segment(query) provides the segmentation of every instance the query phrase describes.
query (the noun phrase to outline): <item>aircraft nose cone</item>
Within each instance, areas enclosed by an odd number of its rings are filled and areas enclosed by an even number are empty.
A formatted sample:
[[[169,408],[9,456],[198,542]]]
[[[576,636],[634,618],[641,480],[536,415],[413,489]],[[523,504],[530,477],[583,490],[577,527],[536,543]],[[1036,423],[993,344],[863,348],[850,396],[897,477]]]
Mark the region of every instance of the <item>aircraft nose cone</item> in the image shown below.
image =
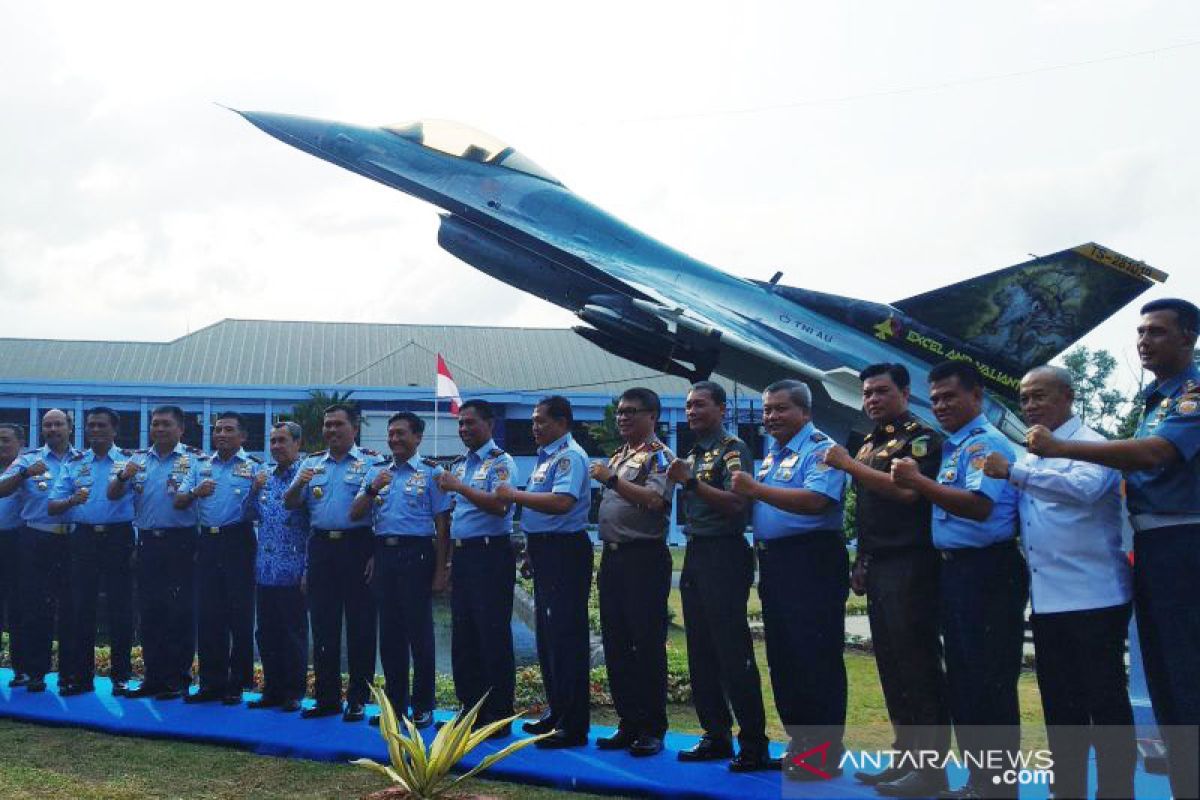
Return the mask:
[[[328,149],[323,145],[332,125],[329,121],[299,116],[269,112],[247,111],[232,109],[256,127],[288,144],[317,155],[321,155],[323,150]]]

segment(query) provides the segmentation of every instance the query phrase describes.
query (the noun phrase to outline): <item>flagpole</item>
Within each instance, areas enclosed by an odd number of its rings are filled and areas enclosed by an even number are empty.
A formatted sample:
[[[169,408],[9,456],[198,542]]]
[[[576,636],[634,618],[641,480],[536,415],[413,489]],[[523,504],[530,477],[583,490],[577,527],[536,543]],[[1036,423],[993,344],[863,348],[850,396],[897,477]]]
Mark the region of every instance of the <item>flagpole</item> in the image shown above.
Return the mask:
[[[440,449],[439,434],[438,430],[439,426],[439,406],[436,388],[433,401],[434,409],[434,428],[433,432],[434,446],[434,451],[433,456],[436,457],[440,454]]]

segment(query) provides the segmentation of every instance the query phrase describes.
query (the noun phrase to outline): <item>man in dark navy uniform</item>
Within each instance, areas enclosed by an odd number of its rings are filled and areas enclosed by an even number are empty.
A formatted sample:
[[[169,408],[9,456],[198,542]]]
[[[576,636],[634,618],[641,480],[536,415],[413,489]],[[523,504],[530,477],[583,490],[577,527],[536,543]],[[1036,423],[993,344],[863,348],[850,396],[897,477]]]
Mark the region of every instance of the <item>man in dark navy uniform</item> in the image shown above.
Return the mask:
[[[840,445],[826,451],[825,462],[850,474],[856,486],[855,525],[858,537],[857,557],[852,572],[852,590],[866,595],[874,653],[895,738],[892,749],[916,758],[921,751],[945,752],[950,744],[938,609],[941,560],[931,541],[931,507],[915,490],[898,488],[891,480],[890,466],[897,458],[913,458],[927,477],[936,477],[941,462],[943,437],[908,411],[910,375],[902,364],[881,363],[866,367],[861,373],[864,412],[875,425],[854,458]],[[897,762],[879,774],[856,773],[858,781],[875,785],[881,794],[896,796],[929,796],[947,787],[943,770],[917,770],[915,759],[911,765]]]
[[[1142,306],[1136,346],[1143,366],[1155,379],[1141,394],[1142,416],[1133,440],[1101,442],[1068,440],[1055,437],[1046,427],[1037,424],[1029,430],[1027,442],[1030,453],[1045,457],[1088,461],[1125,472],[1127,504],[1134,532],[1134,605],[1144,666],[1153,708],[1167,745],[1173,796],[1195,798],[1200,792],[1197,774],[1200,763],[1200,606],[1200,372],[1194,363],[1200,312],[1194,304],[1180,299],[1159,299]]]
[[[770,767],[760,678],[747,617],[747,602],[755,571],[754,553],[745,538],[750,503],[730,489],[735,472],[753,470],[753,456],[745,443],[723,429],[727,396],[723,387],[709,380],[694,383],[685,401],[688,423],[697,440],[689,455],[672,463],[667,475],[681,487],[688,543],[679,583],[688,647],[688,663],[694,702],[705,735],[695,747],[678,753],[681,762],[732,758],[729,769],[738,773]],[[731,731],[734,715],[740,726],[738,755],[733,757]]]

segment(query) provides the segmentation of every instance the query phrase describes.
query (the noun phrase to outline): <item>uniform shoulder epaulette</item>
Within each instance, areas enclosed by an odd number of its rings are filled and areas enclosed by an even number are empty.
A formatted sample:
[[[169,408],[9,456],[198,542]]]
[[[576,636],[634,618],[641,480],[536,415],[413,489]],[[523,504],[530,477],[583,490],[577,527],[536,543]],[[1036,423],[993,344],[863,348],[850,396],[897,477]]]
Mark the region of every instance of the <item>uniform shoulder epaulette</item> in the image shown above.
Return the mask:
[[[460,454],[453,457],[449,462],[450,465],[461,463],[466,460],[467,456],[462,454]]]
[[[920,429],[921,427],[920,423],[914,420],[905,423],[905,431],[912,432]]]
[[[493,458],[497,458],[504,455],[504,451],[500,448],[496,447],[489,451],[488,455]]]
[[[665,449],[665,445],[659,440],[656,440],[650,443],[649,450],[655,452]]]
[[[982,427],[978,427],[971,430],[968,435],[971,436],[987,433],[986,429]]]
[[[85,453],[79,452],[74,454],[73,454],[69,460],[69,462],[73,462],[82,460]]]
[[[811,441],[816,442],[821,442],[830,438],[827,435],[820,432],[815,432],[810,437]]]
[[[211,460],[215,457],[215,454],[209,454],[197,451],[196,455],[198,460],[202,461],[206,461]]]
[[[132,456],[134,453],[134,451],[127,449],[120,449],[117,451],[123,455],[123,456],[128,457]]]
[[[248,459],[253,462],[261,465],[264,463],[262,459],[258,457],[253,455],[248,455]]]
[[[197,455],[204,455],[202,449],[189,445],[185,445],[185,450],[188,454]]]
[[[440,462],[436,458],[430,457],[421,457],[421,463],[428,467],[435,467],[440,466]]]
[[[317,458],[325,456],[327,453],[326,449],[308,454],[307,458]]]
[[[150,448],[140,448],[133,451],[133,454],[137,455],[141,455],[146,454],[150,452]]]
[[[376,456],[380,455],[379,451],[370,448],[360,447],[359,449],[362,454],[369,456]]]

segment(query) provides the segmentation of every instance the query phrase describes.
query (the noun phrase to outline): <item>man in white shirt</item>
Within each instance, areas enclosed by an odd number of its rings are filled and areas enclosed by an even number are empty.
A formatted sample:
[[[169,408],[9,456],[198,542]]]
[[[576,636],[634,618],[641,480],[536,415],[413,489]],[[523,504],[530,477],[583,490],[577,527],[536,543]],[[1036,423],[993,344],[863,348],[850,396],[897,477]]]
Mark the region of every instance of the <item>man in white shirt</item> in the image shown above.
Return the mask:
[[[992,453],[983,466],[987,475],[1006,479],[1019,488],[1020,536],[1030,570],[1033,633],[1037,659],[1037,673],[1054,766],[1053,792],[1056,797],[1087,797],[1087,762],[1089,747],[1096,747],[1097,798],[1132,797],[1136,751],[1124,660],[1125,641],[1131,613],[1131,568],[1122,547],[1122,507],[1119,472],[1087,462],[1025,454],[1012,466],[999,453]],[[1047,365],[1030,371],[1020,383],[1020,403],[1024,419],[1031,425],[1043,425],[1061,439],[1084,441],[1105,440],[1072,413],[1074,393],[1068,371]]]

